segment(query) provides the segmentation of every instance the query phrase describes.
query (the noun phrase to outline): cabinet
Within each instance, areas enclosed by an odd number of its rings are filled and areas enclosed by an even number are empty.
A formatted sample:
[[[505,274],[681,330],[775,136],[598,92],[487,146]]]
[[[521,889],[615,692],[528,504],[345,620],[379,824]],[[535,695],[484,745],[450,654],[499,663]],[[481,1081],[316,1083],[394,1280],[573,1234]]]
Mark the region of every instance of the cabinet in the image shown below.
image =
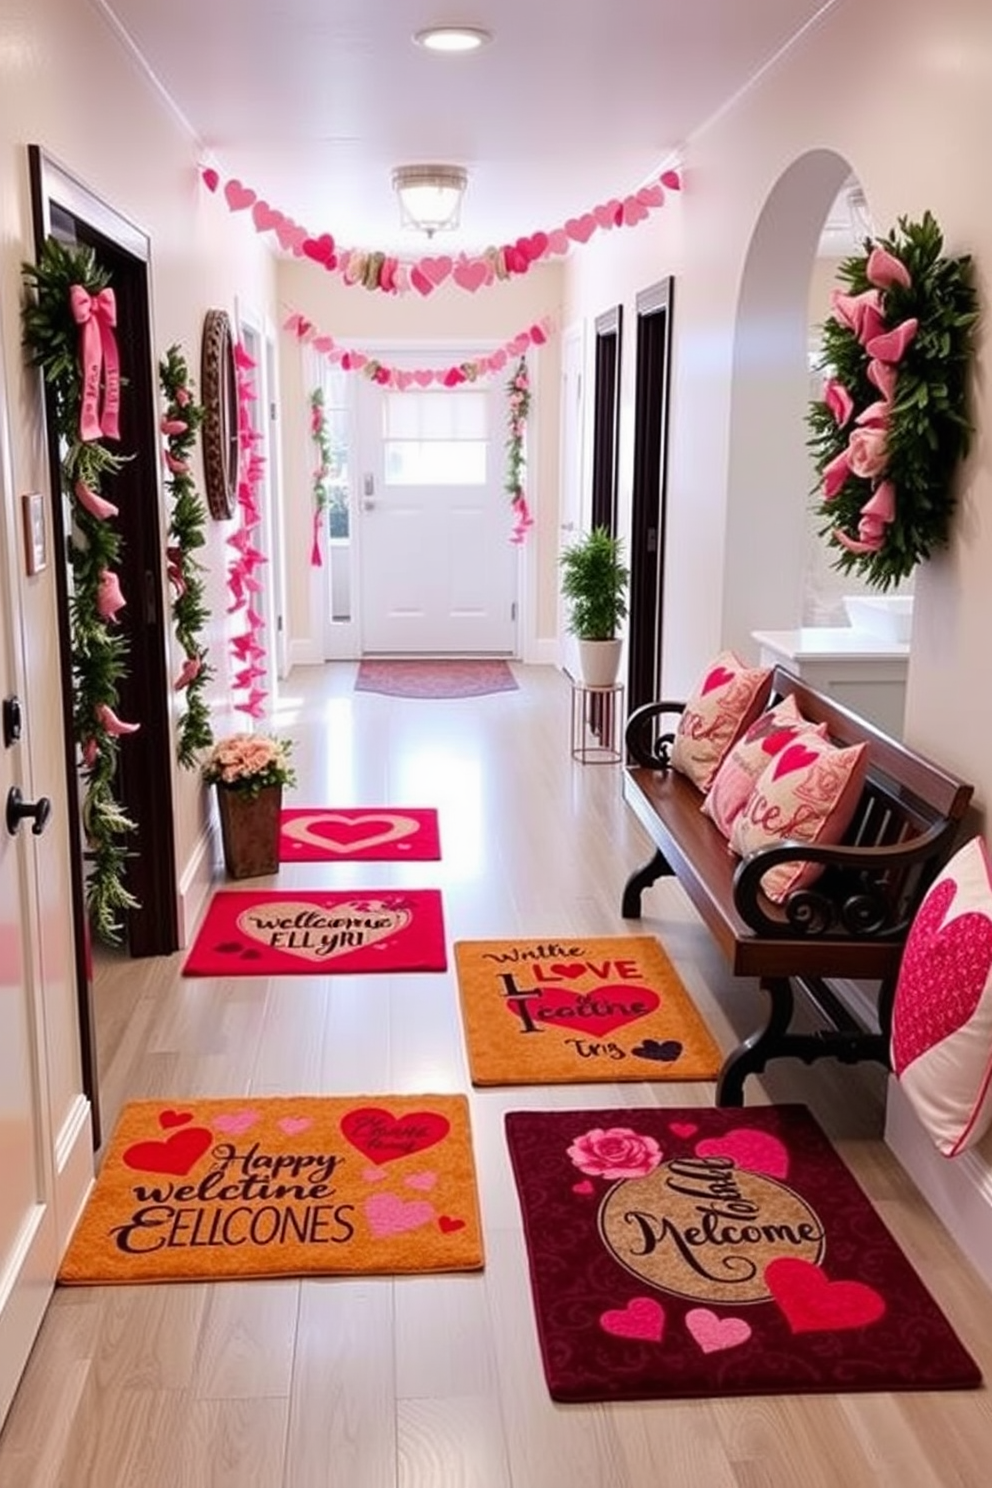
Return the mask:
[[[811,627],[785,631],[756,631],[751,634],[759,647],[762,666],[781,665],[896,738],[903,737],[906,677],[910,644],[895,642],[852,627]]]

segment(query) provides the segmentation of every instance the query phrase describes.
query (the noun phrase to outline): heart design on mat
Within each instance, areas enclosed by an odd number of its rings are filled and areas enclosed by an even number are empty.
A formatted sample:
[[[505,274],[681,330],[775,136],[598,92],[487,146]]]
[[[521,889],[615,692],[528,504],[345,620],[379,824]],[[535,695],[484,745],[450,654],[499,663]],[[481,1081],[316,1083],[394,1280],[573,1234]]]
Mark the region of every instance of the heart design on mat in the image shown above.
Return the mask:
[[[531,1016],[535,1022],[575,1029],[596,1037],[601,1037],[656,1010],[660,1001],[658,994],[648,988],[629,984],[604,984],[584,992],[573,988],[548,988],[539,999],[530,999],[528,1005]],[[506,1004],[513,1015],[522,1017],[510,998]]]
[[[328,907],[313,901],[282,901],[256,903],[237,917],[236,926],[245,936],[288,957],[310,962],[324,962],[365,949],[390,937],[408,927],[414,917],[410,910],[370,904],[366,901],[337,903]],[[292,929],[298,929],[308,943],[293,945],[272,942],[275,934],[284,938]],[[352,932],[360,929],[360,944],[354,944],[354,934],[348,937],[349,943],[334,945],[334,938],[346,923]]]
[[[680,1138],[687,1139],[696,1133],[698,1127],[695,1123],[689,1122],[673,1122],[670,1126],[671,1133]]]
[[[159,1124],[164,1130],[188,1124],[193,1118],[193,1112],[182,1112],[170,1109],[159,1113]]]
[[[730,1317],[721,1319],[708,1308],[694,1308],[687,1313],[685,1318],[687,1329],[703,1353],[708,1354],[736,1347],[745,1342],[752,1336],[752,1328],[743,1318]]]
[[[983,914],[968,911],[943,924],[957,894],[957,883],[949,877],[933,888],[916,917],[901,965],[892,1036],[893,1068],[900,1075],[912,1061],[969,1021],[982,998],[992,965],[992,920]],[[913,1010],[913,1016],[901,1016],[902,1008]]]
[[[240,1135],[256,1124],[259,1118],[259,1114],[256,1110],[245,1109],[238,1112],[220,1115],[214,1119],[214,1124],[220,1130],[235,1135]]]
[[[869,1285],[855,1281],[830,1281],[819,1266],[798,1258],[779,1257],[765,1267],[764,1276],[768,1288],[785,1317],[793,1333],[845,1330],[866,1326],[880,1319],[886,1311],[885,1299]]]
[[[312,1126],[312,1118],[306,1117],[290,1117],[279,1118],[276,1126],[287,1135],[298,1135]]]
[[[185,1177],[214,1141],[214,1135],[209,1129],[200,1127],[185,1127],[166,1139],[142,1141],[127,1148],[122,1155],[123,1164],[133,1169]]]
[[[569,980],[574,980],[584,975],[586,969],[584,963],[553,963],[549,969],[551,975],[557,978]]]
[[[701,1157],[714,1156],[731,1158],[739,1168],[783,1181],[787,1178],[789,1167],[789,1155],[784,1145],[773,1135],[756,1129],[744,1128],[734,1128],[718,1136],[705,1139],[696,1144],[695,1152]]]
[[[408,1187],[428,1193],[436,1184],[438,1174],[430,1169],[419,1173],[409,1175],[404,1181]]]
[[[450,1130],[450,1122],[443,1115],[430,1111],[412,1112],[396,1117],[383,1108],[364,1107],[351,1109],[341,1119],[341,1131],[347,1141],[372,1163],[380,1165],[429,1148],[445,1138]]]
[[[592,1195],[595,1191],[594,1185],[588,1178],[572,1185],[572,1191],[577,1194],[584,1196]]]
[[[413,818],[393,813],[369,813],[358,816],[327,812],[316,812],[284,821],[281,829],[284,836],[302,844],[342,853],[367,849],[407,837],[418,830],[418,822]],[[377,822],[385,825],[377,830],[373,828]]]
[[[404,1201],[388,1193],[377,1193],[365,1201],[365,1213],[374,1238],[383,1238],[420,1228],[434,1219],[436,1212],[432,1204],[422,1200]]]
[[[684,1047],[682,1043],[676,1040],[659,1041],[652,1039],[645,1039],[630,1051],[633,1056],[655,1061],[669,1063],[677,1061],[681,1055]]]
[[[662,1307],[654,1298],[636,1297],[629,1302],[625,1308],[609,1310],[601,1314],[599,1321],[604,1331],[615,1336],[654,1342],[660,1342],[664,1331],[665,1315]]]
[[[438,1222],[441,1232],[446,1234],[453,1233],[465,1228],[465,1220],[444,1215],[440,1215]]]

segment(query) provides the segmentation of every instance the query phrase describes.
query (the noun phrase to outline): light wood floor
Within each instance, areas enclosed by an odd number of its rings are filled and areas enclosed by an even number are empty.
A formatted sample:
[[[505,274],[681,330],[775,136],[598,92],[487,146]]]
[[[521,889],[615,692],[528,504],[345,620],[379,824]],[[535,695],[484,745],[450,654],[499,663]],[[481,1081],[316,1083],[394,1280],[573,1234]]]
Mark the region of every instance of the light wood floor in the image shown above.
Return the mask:
[[[1,1488],[767,1488],[978,1487],[991,1481],[992,1418],[988,1393],[803,1396],[562,1407],[546,1395],[533,1322],[519,1215],[502,1136],[502,1113],[513,1108],[711,1104],[713,1085],[640,1084],[474,1092],[470,1094],[487,1255],[486,1271],[474,1276],[201,1284],[58,1290],[0,1441]],[[438,886],[443,890],[448,938],[630,933],[618,910],[623,879],[648,856],[646,840],[620,800],[618,768],[570,761],[568,684],[552,669],[517,667],[520,691],[467,701],[410,701],[352,692],[353,665],[297,672],[285,686],[275,727],[298,740],[299,804],[435,805],[441,814],[442,863],[286,867],[279,885]],[[452,973],[417,977],[182,980],[177,956],[153,962],[103,958],[97,984],[102,1100],[108,1133],[123,1100],[142,1097],[469,1091]],[[881,1142],[881,1074],[783,1065],[748,1100],[807,1100],[986,1373],[992,1376],[992,1299]],[[734,985],[676,884],[650,891],[642,930],[660,935],[725,1048],[750,1028],[760,993],[749,984]]]

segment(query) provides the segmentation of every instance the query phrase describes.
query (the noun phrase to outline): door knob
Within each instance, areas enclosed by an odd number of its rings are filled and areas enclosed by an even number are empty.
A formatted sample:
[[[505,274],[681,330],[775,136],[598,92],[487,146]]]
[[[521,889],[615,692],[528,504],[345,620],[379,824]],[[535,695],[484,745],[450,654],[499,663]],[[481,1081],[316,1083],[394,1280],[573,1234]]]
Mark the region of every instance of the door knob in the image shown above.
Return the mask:
[[[7,796],[5,820],[8,833],[15,836],[23,819],[33,819],[32,833],[39,836],[45,829],[51,814],[51,800],[43,796],[34,802],[26,801],[18,787],[11,787]]]

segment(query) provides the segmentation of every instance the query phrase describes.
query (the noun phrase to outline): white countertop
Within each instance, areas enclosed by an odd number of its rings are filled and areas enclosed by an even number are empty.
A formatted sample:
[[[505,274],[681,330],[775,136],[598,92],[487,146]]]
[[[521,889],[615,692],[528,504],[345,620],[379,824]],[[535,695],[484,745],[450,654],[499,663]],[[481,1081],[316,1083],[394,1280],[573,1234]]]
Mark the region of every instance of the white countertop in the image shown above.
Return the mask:
[[[894,642],[865,631],[846,626],[834,627],[805,627],[792,630],[751,632],[753,639],[761,646],[782,656],[796,661],[833,658],[846,660],[861,659],[872,660],[909,658],[909,644]]]

